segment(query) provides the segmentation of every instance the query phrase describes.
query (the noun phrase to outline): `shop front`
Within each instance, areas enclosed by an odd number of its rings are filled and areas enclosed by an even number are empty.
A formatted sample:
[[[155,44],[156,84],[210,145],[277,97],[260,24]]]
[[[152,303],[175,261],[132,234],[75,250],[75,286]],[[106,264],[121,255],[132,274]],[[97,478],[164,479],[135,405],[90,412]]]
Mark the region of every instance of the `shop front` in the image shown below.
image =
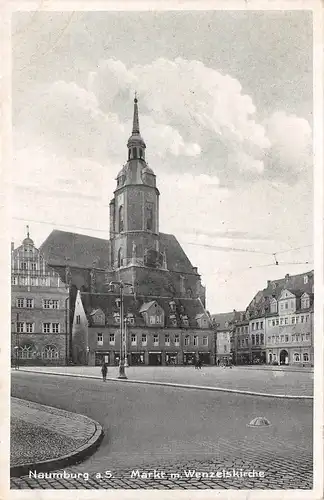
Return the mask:
[[[175,365],[179,364],[179,360],[178,353],[176,352],[166,352],[165,355],[165,359],[166,365]]]
[[[211,356],[210,352],[198,352],[199,359],[203,365],[210,365],[211,363]]]
[[[106,364],[110,364],[110,352],[95,351],[95,366],[100,366],[105,362]]]
[[[252,351],[252,364],[265,364],[266,362],[266,352],[264,351],[259,350],[256,350]]]
[[[186,365],[194,365],[196,360],[196,353],[194,352],[184,352],[183,355],[183,364]]]
[[[131,355],[130,364],[133,365],[144,365],[145,363],[145,353],[143,352],[132,352]]]
[[[148,353],[148,364],[152,366],[157,366],[162,365],[162,352],[161,352],[152,351]]]

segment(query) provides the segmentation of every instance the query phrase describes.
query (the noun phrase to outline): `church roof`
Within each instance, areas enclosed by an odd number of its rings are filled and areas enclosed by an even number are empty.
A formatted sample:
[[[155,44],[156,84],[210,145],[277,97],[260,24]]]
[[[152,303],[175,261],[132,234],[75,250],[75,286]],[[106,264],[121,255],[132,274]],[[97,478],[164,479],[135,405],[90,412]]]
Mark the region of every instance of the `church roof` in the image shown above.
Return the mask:
[[[105,269],[108,265],[109,251],[110,247],[109,240],[92,237],[91,236],[58,230],[53,230],[40,247],[40,251],[43,255],[50,266],[67,266],[85,268],[92,268],[94,264],[95,267]]]
[[[163,308],[165,315],[165,327],[170,327],[174,328],[171,317],[176,317],[178,323],[178,327],[184,327],[181,322],[181,316],[187,317],[189,324],[189,328],[198,328],[197,318],[202,315],[206,315],[203,305],[199,299],[181,298],[160,297],[156,297],[140,295],[124,295],[124,315],[132,314],[135,320],[135,326],[145,326],[144,318],[142,317],[143,307],[155,302]],[[119,294],[113,293],[93,294],[86,292],[82,292],[81,297],[86,314],[90,321],[90,325],[92,324],[91,313],[94,309],[99,309],[103,311],[106,317],[106,324],[117,326],[114,317],[114,313],[119,313],[119,308],[115,299],[119,299]],[[175,303],[175,311],[171,310],[170,303],[171,301]]]
[[[91,236],[58,230],[53,230],[40,247],[41,252],[50,266],[67,266],[82,268],[92,268],[95,260],[95,267],[103,269],[107,268],[109,264],[109,260],[110,245],[109,240],[97,238]],[[198,274],[193,268],[191,263],[175,236],[170,234],[160,233],[160,245],[161,249],[165,249],[167,256],[167,264],[169,270],[181,273]]]

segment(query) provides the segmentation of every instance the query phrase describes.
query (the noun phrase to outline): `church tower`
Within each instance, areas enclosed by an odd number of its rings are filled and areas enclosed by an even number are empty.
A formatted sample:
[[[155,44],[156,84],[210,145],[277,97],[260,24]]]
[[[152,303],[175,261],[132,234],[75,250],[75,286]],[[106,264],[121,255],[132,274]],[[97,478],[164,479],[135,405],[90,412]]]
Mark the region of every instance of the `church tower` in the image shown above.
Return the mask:
[[[127,142],[127,161],[117,176],[117,186],[114,193],[114,197],[110,203],[110,219],[111,267],[116,270],[130,266],[143,266],[150,265],[150,260],[155,264],[151,267],[163,267],[163,256],[160,252],[159,245],[159,192],[156,186],[156,177],[153,171],[146,162],[146,145],[141,135],[139,124],[138,101],[135,94],[134,105],[132,133]]]

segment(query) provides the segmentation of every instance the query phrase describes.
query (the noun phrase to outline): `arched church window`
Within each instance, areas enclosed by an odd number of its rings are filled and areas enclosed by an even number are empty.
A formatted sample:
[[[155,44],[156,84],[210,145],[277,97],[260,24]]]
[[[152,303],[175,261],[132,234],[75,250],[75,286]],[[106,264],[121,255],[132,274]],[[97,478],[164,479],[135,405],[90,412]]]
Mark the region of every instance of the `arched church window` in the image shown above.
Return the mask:
[[[123,249],[119,248],[118,253],[118,267],[121,267],[123,262],[122,254],[122,250]]]
[[[124,215],[123,206],[120,206],[119,209],[119,222],[118,226],[119,228],[119,232],[122,232],[124,229]]]
[[[150,203],[146,205],[146,229],[152,231],[153,229],[153,205]]]

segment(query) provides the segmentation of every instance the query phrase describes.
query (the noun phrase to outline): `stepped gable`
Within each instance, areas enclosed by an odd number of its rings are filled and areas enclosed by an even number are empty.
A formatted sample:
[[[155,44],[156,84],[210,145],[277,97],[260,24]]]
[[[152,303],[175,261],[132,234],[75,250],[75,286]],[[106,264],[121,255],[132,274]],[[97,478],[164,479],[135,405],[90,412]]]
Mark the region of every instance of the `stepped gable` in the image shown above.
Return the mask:
[[[40,247],[40,250],[50,265],[55,266],[68,266],[80,268],[92,268],[95,261],[95,267],[103,269],[108,267],[108,261],[110,250],[110,245],[109,240],[93,237],[86,235],[58,230],[53,230]]]
[[[165,326],[174,328],[171,322],[170,315],[175,315],[178,323],[178,327],[182,327],[181,320],[182,315],[187,316],[189,323],[188,328],[198,328],[197,315],[203,315],[207,313],[199,299],[179,298],[161,297],[137,295],[124,295],[124,317],[128,314],[133,314],[135,321],[135,326],[145,326],[145,322],[140,311],[143,306],[155,301],[162,307],[165,313]],[[119,298],[119,293],[93,294],[82,292],[81,297],[87,318],[88,316],[90,327],[93,322],[91,314],[100,309],[103,311],[106,317],[106,324],[110,326],[116,326],[114,319],[114,313],[119,313],[119,307],[117,301]],[[175,311],[171,311],[170,303],[172,300],[175,304]]]

